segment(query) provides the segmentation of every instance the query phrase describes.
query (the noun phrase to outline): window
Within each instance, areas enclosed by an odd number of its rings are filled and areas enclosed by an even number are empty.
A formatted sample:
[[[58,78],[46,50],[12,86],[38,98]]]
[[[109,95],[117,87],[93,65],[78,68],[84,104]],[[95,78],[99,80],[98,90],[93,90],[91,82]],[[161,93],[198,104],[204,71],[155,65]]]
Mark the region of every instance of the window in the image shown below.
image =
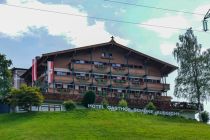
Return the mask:
[[[94,62],[94,65],[105,65],[101,62]]]
[[[121,67],[123,65],[119,64],[112,64],[112,67]]]
[[[63,84],[61,83],[55,83],[55,88],[59,89],[63,88]]]
[[[74,85],[70,84],[68,84],[67,87],[69,89],[74,89]]]
[[[75,60],[75,63],[78,64],[85,64],[85,61],[81,60]]]
[[[97,88],[95,87],[88,87],[88,90],[96,91]]]
[[[56,75],[59,76],[66,76],[67,74],[67,72],[57,71],[56,70]]]
[[[79,90],[86,90],[86,86],[79,86]]]
[[[103,52],[101,56],[104,58],[112,58],[112,53],[104,52]]]

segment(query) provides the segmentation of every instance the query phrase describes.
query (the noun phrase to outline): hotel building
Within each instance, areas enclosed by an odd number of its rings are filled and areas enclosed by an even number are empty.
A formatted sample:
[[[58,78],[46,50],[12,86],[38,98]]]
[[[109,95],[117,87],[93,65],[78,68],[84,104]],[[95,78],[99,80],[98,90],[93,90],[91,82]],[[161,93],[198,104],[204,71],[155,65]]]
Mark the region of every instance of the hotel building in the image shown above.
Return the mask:
[[[170,73],[177,69],[177,67],[165,62],[122,45],[114,41],[113,36],[111,41],[104,43],[66,50],[43,54],[41,57],[37,57],[37,80],[35,84],[41,88],[46,100],[58,101],[71,99],[77,101],[81,101],[85,92],[91,90],[95,92],[97,97],[96,102],[100,102],[104,97],[108,100],[110,104],[116,105],[121,98],[126,99],[130,107],[134,107],[143,108],[149,101],[153,101],[158,108],[162,110],[170,110],[175,107],[182,107],[176,102],[171,102],[171,97],[167,95],[167,91],[170,89],[170,85],[167,83],[166,78]],[[47,62],[49,61],[53,62],[54,66],[53,73],[53,82],[48,85],[47,78]],[[32,85],[31,79],[32,69],[31,67],[22,76],[28,85]],[[191,107],[186,105],[189,109],[193,109]]]

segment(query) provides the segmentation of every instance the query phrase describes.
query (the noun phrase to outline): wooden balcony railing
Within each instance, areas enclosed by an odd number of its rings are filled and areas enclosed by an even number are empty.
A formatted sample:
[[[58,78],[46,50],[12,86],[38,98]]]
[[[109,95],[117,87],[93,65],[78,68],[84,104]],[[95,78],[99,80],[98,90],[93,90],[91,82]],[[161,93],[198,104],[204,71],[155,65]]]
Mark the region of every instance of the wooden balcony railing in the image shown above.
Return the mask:
[[[108,73],[110,70],[108,66],[106,65],[93,65],[93,72],[100,73]]]
[[[88,84],[92,83],[92,81],[90,77],[83,76],[79,76],[74,78],[74,82],[80,84]]]
[[[111,67],[111,70],[112,74],[123,75],[128,73],[128,68],[126,67]]]
[[[110,82],[110,80],[108,79],[96,78],[98,79],[94,79],[93,82],[94,85],[104,85],[105,86],[109,84]]]
[[[165,91],[169,90],[169,84],[155,83],[147,83],[147,88],[151,90],[158,90],[162,91],[163,90],[167,90]]]
[[[146,74],[144,69],[130,68],[129,69],[129,74],[131,75],[140,76],[144,76]]]
[[[123,80],[115,79],[113,80],[112,81],[112,86],[115,87],[125,87],[129,86],[129,82],[127,80]]]
[[[73,82],[73,76],[65,75],[67,76],[61,76],[55,75],[54,78],[55,81],[64,82],[68,83]]]
[[[74,71],[88,72],[91,70],[91,64],[74,64]]]

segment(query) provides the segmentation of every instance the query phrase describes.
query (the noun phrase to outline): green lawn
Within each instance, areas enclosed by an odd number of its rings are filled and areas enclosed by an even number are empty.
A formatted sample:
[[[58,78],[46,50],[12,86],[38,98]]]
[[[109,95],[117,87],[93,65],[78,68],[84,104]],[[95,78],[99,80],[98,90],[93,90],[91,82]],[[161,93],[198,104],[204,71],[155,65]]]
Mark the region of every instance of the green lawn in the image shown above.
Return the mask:
[[[210,140],[210,126],[195,121],[182,119],[177,117],[168,117],[148,115],[143,115],[138,113],[118,112],[112,112],[101,110],[76,110],[71,112],[38,112],[34,113],[12,114],[6,114],[0,115],[0,140],[5,140],[9,139],[14,140],[64,140],[87,139],[91,140],[96,139],[114,139],[121,140],[126,139],[130,140],[134,139],[141,140],[188,140]]]

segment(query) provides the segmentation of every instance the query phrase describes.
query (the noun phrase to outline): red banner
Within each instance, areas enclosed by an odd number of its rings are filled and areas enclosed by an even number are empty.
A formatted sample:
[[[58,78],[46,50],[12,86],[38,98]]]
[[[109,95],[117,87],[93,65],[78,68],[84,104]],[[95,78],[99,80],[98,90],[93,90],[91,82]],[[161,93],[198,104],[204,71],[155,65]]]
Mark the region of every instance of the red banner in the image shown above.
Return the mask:
[[[32,61],[32,83],[37,80],[37,61],[38,60],[34,59]]]

